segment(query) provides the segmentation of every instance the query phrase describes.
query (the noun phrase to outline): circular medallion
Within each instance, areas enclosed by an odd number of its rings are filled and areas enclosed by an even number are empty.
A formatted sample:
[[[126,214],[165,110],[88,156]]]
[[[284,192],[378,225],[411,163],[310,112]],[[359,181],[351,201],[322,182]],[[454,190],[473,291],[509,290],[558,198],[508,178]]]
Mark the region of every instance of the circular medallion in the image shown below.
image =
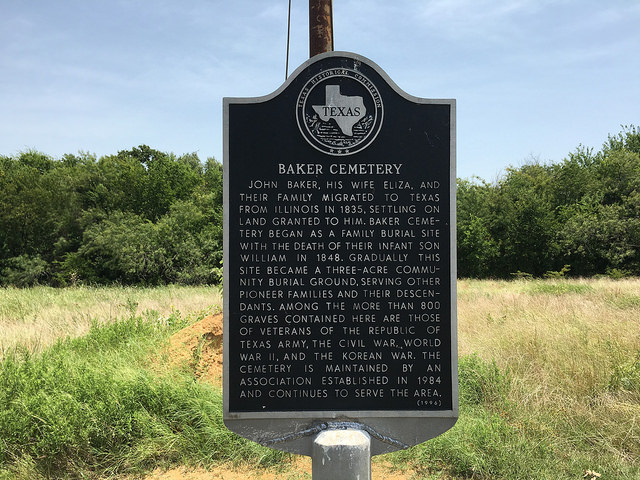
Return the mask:
[[[340,156],[354,154],[364,149],[373,142],[380,130],[383,119],[383,103],[377,88],[368,78],[358,71],[341,68],[336,68],[320,72],[310,79],[303,87],[296,103],[296,114],[298,126],[305,140],[315,148],[329,155]]]

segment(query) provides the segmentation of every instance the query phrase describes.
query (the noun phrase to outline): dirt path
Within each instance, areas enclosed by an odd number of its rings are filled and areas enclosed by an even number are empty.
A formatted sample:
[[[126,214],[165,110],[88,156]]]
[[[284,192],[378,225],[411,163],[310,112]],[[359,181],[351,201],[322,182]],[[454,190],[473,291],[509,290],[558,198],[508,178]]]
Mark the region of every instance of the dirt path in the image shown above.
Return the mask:
[[[183,467],[166,471],[157,471],[146,477],[145,480],[311,480],[311,459],[307,457],[302,457],[295,462],[287,471],[269,470],[244,470],[223,468],[216,468],[210,471],[200,470],[190,470]],[[372,480],[409,480],[418,478],[412,474],[392,471],[386,464],[374,462],[372,466]]]

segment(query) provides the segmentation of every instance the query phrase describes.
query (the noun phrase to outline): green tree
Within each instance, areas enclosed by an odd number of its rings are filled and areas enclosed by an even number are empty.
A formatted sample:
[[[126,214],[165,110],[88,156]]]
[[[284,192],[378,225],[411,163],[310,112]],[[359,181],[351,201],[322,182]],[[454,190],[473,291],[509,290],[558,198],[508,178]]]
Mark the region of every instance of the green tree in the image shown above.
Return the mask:
[[[495,187],[480,179],[476,178],[472,180],[457,179],[457,236],[458,248],[457,253],[458,275],[462,277],[480,277],[495,276],[495,269],[499,256],[499,244],[494,238],[489,229],[493,219],[492,208],[496,191]]]
[[[484,278],[494,276],[493,267],[499,254],[499,249],[497,244],[486,227],[482,218],[472,216],[463,228],[458,230],[458,276],[463,277]]]
[[[554,260],[556,231],[557,227],[554,215],[554,206],[551,199],[549,184],[550,168],[533,162],[518,169],[508,169],[506,177],[499,182],[496,199],[492,210],[494,214],[491,231],[500,244],[500,262],[497,267],[497,273],[503,277],[517,271],[529,272],[535,275],[540,275],[556,266]]]
[[[119,282],[127,284],[159,284],[170,266],[170,260],[166,251],[157,242],[157,225],[133,213],[116,211],[100,222],[89,226],[84,233],[83,242],[77,253],[68,256],[64,265],[67,270],[74,268],[81,277],[92,282],[102,283]]]
[[[622,126],[622,131],[615,135],[609,135],[608,140],[603,147],[603,151],[605,154],[611,151],[616,151],[625,150],[640,155],[640,128],[633,125],[628,125]]]
[[[581,275],[591,275],[613,269],[622,270],[635,273],[639,273],[638,267],[640,263],[638,252],[640,236],[640,216],[629,217],[623,205],[614,204],[605,205],[597,201],[588,202],[585,200],[582,204],[572,207],[573,213],[567,220],[559,234],[560,243],[565,250],[574,272]]]

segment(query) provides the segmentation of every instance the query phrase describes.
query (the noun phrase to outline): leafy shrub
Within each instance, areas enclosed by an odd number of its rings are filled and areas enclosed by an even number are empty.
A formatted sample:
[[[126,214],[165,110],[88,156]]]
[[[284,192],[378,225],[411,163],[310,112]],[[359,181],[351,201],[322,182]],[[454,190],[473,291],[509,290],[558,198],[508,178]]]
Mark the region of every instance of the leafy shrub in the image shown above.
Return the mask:
[[[607,268],[606,276],[610,278],[618,280],[624,278],[630,277],[632,275],[631,271],[617,268],[609,268],[608,270]]]
[[[553,279],[557,279],[564,278],[566,275],[570,270],[571,269],[569,265],[564,265],[562,269],[558,271],[548,271],[544,274],[544,278]]]
[[[510,274],[511,277],[515,279],[524,280],[531,280],[534,278],[533,274],[525,272],[519,271]]]
[[[25,255],[21,255],[7,260],[0,276],[0,284],[10,285],[21,288],[35,285],[46,276],[49,264],[38,255],[33,256]]]

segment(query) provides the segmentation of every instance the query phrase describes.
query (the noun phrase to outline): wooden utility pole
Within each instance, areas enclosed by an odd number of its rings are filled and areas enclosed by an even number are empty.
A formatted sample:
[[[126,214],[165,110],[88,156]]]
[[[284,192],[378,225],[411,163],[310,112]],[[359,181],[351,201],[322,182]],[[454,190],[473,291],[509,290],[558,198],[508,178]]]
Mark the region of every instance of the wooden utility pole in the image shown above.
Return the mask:
[[[332,0],[309,0],[309,18],[310,58],[321,53],[332,51],[334,50],[333,39],[332,2]]]

